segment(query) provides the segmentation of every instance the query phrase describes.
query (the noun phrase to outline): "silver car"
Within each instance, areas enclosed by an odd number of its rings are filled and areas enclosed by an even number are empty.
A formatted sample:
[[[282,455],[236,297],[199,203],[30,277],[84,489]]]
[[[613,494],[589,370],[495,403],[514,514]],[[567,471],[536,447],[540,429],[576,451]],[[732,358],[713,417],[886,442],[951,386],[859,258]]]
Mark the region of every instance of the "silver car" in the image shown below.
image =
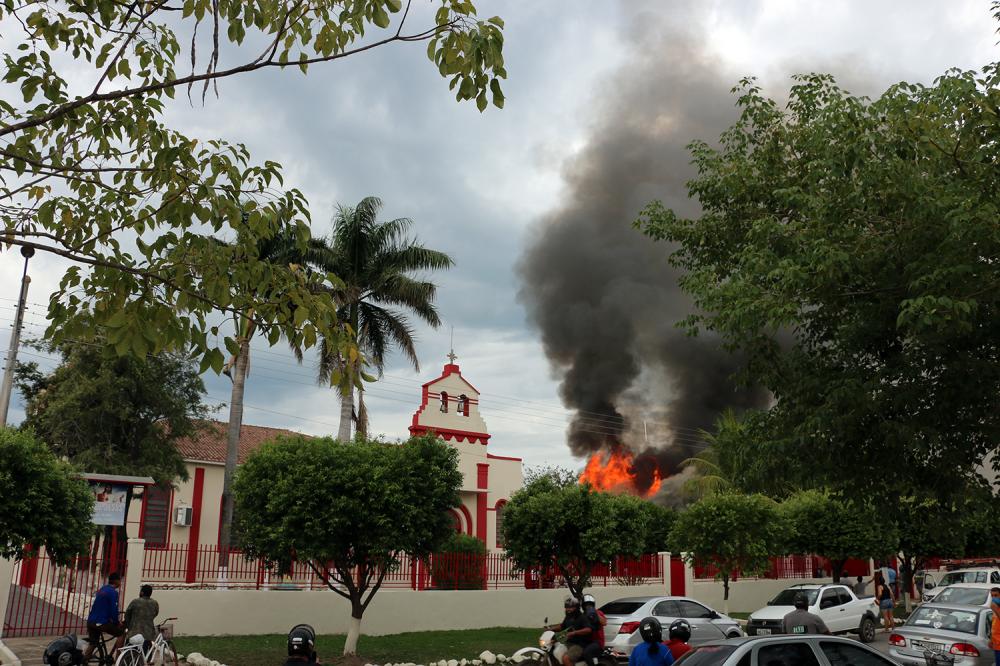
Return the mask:
[[[994,662],[994,655],[990,645],[990,625],[992,610],[979,606],[927,603],[914,610],[903,626],[897,627],[890,636],[890,655],[906,666],[925,666],[929,661],[925,655],[931,655],[936,664],[962,666],[991,666]]]
[[[666,640],[669,626],[676,619],[683,618],[690,624],[692,631],[690,643],[694,645],[705,642],[744,635],[737,621],[718,612],[691,598],[672,596],[644,596],[618,599],[599,607],[608,620],[605,629],[605,642],[617,659],[627,659],[634,647],[642,642],[638,629],[641,620],[652,615],[661,622]]]
[[[784,635],[758,636],[710,642],[694,648],[677,661],[677,666],[900,666],[896,662],[866,645],[853,640],[834,636],[810,634],[806,635]]]

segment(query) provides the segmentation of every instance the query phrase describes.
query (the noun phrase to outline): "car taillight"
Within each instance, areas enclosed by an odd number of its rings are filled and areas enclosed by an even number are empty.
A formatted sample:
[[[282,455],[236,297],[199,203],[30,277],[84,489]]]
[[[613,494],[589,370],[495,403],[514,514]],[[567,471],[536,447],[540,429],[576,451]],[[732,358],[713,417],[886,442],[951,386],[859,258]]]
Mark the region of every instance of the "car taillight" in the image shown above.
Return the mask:
[[[626,622],[622,624],[618,632],[620,634],[631,634],[635,632],[640,627],[640,622],[636,621],[634,622]]]
[[[955,643],[948,652],[954,655],[980,657],[980,653],[974,645],[966,643]]]
[[[900,634],[892,633],[889,638],[889,643],[894,646],[905,647],[906,641],[904,637]]]

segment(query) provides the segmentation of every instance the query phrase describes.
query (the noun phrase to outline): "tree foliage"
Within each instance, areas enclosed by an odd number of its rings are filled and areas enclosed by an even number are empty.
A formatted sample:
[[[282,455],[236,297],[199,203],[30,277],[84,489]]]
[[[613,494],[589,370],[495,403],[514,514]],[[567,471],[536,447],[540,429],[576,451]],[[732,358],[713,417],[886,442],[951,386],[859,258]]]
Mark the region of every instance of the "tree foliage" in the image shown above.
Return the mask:
[[[447,510],[458,505],[462,477],[457,466],[457,451],[434,437],[417,437],[399,445],[361,439],[347,444],[328,438],[283,437],[260,448],[239,469],[234,484],[236,503],[235,531],[247,557],[261,557],[284,573],[294,561],[307,562],[334,592],[350,600],[353,623],[344,654],[355,653],[361,618],[380,588],[386,574],[398,565],[398,556],[403,553],[415,558],[426,558],[447,540],[454,530]]]
[[[109,350],[91,344],[71,343],[58,349],[63,361],[49,373],[41,373],[36,364],[19,364],[16,376],[17,386],[26,401],[24,427],[33,429],[57,455],[65,457],[86,472],[149,476],[162,486],[169,486],[176,479],[187,479],[187,471],[175,442],[195,434],[209,410],[202,402],[206,389],[192,360],[179,355],[164,353],[142,357],[119,357]]]
[[[5,248],[18,244],[73,261],[50,300],[48,338],[56,342],[101,337],[122,355],[193,346],[217,372],[225,361],[210,318],[214,312],[249,313],[273,344],[282,335],[296,347],[309,346],[307,319],[315,326],[311,336],[335,336],[333,305],[325,295],[326,275],[304,271],[273,272],[257,255],[257,243],[293,225],[304,243],[308,236],[309,207],[299,190],[285,188],[279,164],[269,161],[254,163],[245,147],[222,139],[195,140],[164,123],[165,110],[177,93],[203,97],[223,80],[261,70],[290,68],[306,72],[311,65],[345,58],[395,43],[426,42],[428,56],[460,100],[474,100],[479,109],[503,105],[503,21],[497,17],[481,21],[471,0],[441,0],[430,24],[410,31],[410,3],[399,0],[181,0],[177,3],[83,0],[71,2],[0,2],[0,21],[9,26],[0,107],[0,220]],[[257,284],[261,291],[233,290],[232,284]],[[282,298],[262,298],[263,291]]]
[[[583,591],[589,583],[591,569],[596,563],[609,562],[618,555],[639,556],[655,537],[652,517],[659,514],[650,509],[647,501],[631,496],[597,492],[588,485],[562,485],[551,475],[543,475],[528,483],[514,494],[504,508],[503,533],[507,554],[520,569],[554,566],[574,596],[582,601]]]
[[[869,505],[849,501],[822,491],[808,490],[794,494],[779,505],[781,513],[789,526],[787,552],[804,555],[817,555],[831,560],[834,580],[838,582],[844,565],[848,559],[864,559],[889,557],[898,551],[899,536],[894,524]]]
[[[761,574],[769,568],[771,555],[782,552],[788,538],[788,526],[774,501],[761,495],[744,495],[732,493],[723,493],[708,496],[689,506],[678,515],[670,537],[673,552],[683,553],[688,562],[714,566],[724,586],[724,599],[728,602],[730,581],[735,573],[751,576]]]
[[[484,589],[486,584],[486,561],[487,551],[485,543],[476,537],[454,532],[441,546],[432,558],[431,565],[432,583],[435,588],[447,590],[468,589]]]
[[[74,557],[86,551],[92,533],[91,522],[94,500],[87,483],[78,477],[76,471],[68,464],[58,459],[31,431],[0,427],[0,557],[21,558],[25,544],[45,548],[49,557],[59,564],[68,564]]]
[[[1000,288],[1000,237],[995,230],[1000,198],[995,165],[1000,157],[1000,93],[997,64],[978,72],[951,70],[930,85],[896,84],[873,100],[849,94],[826,75],[797,76],[784,106],[764,95],[753,80],[744,80],[736,90],[741,118],[720,137],[718,148],[699,140],[690,145],[698,175],[687,186],[703,211],[698,218],[683,219],[656,201],[648,206],[637,224],[652,238],[672,242],[671,262],[686,272],[681,284],[700,308],[685,324],[715,331],[750,359],[746,376],[771,391],[777,402],[755,420],[756,442],[772,442],[771,451],[758,452],[758,460],[803,461],[823,473],[822,485],[851,492],[880,492],[887,501],[920,486],[946,497],[1000,441]]]

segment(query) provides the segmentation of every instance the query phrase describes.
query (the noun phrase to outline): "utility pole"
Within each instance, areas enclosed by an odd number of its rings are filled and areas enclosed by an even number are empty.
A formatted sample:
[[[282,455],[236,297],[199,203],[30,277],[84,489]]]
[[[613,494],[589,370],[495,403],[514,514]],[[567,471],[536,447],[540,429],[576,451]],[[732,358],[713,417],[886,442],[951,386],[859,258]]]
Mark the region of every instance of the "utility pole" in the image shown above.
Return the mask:
[[[34,254],[34,248],[22,246],[19,253],[25,258],[20,293],[14,325],[12,331],[2,383],[0,387],[0,427],[6,426],[17,353],[20,337],[30,278],[27,274],[28,261]]]

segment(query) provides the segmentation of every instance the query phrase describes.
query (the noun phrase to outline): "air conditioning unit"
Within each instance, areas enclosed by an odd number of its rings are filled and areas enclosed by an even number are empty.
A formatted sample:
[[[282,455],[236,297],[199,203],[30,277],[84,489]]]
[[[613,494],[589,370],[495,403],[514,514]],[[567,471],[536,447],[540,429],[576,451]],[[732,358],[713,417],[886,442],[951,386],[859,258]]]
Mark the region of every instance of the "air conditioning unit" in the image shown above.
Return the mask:
[[[187,527],[191,526],[193,518],[193,509],[190,507],[178,507],[175,509],[174,524],[177,526]]]

